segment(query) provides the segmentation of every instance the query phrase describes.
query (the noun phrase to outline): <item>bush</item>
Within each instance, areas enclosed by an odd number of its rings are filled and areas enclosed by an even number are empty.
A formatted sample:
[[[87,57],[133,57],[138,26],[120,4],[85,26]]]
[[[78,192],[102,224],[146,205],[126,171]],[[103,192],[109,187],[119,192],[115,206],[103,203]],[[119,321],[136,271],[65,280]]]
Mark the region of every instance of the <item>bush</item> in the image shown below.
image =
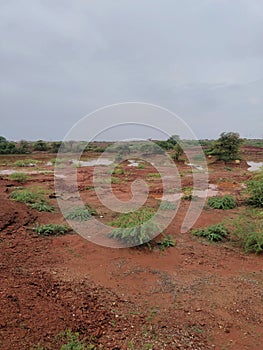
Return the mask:
[[[236,204],[236,202],[234,198],[232,196],[226,195],[227,196],[217,197],[219,196],[211,197],[209,198],[207,203],[211,208],[216,209],[220,209],[224,210],[231,209],[235,208]]]
[[[213,143],[212,147],[207,153],[211,155],[215,155],[216,156],[218,160],[222,160],[227,161],[234,160],[238,159],[239,155],[238,155],[240,147],[243,141],[238,133],[231,132],[225,133],[226,132],[222,133],[221,132],[220,138]]]
[[[33,231],[37,232],[40,235],[46,236],[63,235],[71,230],[67,225],[51,224],[46,224],[44,225],[38,225],[33,228]]]
[[[19,167],[28,167],[35,166],[38,162],[39,164],[39,161],[30,159],[25,159],[23,160],[18,160],[14,162],[14,166]]]
[[[198,237],[203,237],[210,241],[216,242],[221,241],[226,237],[227,237],[228,233],[226,229],[223,225],[219,224],[218,224],[206,228],[194,230],[193,229],[192,234]]]
[[[163,239],[161,241],[157,242],[157,244],[160,250],[163,251],[168,248],[170,247],[174,247],[176,245],[176,241],[173,236],[167,235],[163,235]]]
[[[14,173],[10,175],[9,174],[9,179],[14,181],[21,182],[26,182],[29,178],[29,176],[27,174],[23,173]]]

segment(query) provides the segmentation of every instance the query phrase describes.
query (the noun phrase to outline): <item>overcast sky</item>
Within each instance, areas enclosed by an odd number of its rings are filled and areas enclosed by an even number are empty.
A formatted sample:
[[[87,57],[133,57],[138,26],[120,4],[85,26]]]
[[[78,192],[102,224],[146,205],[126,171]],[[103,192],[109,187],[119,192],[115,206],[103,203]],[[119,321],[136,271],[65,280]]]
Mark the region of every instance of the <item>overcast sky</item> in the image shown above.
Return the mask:
[[[133,101],[153,103],[169,109],[180,116],[192,129],[198,138],[216,138],[223,131],[237,131],[244,137],[263,137],[263,0],[257,0],[69,0],[1,0],[0,10],[0,134],[10,139],[45,139],[49,140],[62,139],[75,122],[95,109],[114,103]],[[171,125],[171,134],[176,133],[176,126]],[[122,137],[116,133],[116,138]]]

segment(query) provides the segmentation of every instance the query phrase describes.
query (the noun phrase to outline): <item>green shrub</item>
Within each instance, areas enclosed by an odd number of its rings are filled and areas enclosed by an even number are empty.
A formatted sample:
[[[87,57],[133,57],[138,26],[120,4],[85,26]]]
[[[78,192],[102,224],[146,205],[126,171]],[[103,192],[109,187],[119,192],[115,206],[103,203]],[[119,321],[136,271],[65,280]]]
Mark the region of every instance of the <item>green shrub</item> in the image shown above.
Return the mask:
[[[68,225],[50,224],[46,224],[44,225],[38,225],[33,228],[33,231],[37,232],[40,235],[46,236],[59,235],[63,235],[68,232],[71,231],[70,227],[66,226]]]
[[[139,163],[137,167],[137,169],[145,169],[145,164]]]
[[[263,218],[262,211],[257,209],[247,209],[244,213],[240,214],[238,218],[233,221],[229,222],[229,230],[231,233],[231,240],[239,244],[247,252],[253,252],[257,254],[263,252]]]
[[[49,204],[44,201],[40,201],[42,202],[37,202],[30,205],[31,208],[34,209],[35,209],[40,212],[54,212],[55,209],[54,206],[53,206]]]
[[[9,174],[9,179],[14,181],[21,182],[26,182],[29,178],[29,176],[27,174],[23,173],[14,173],[10,175]]]
[[[198,237],[203,237],[210,241],[216,242],[221,241],[225,238],[227,237],[228,233],[226,229],[223,225],[219,224],[218,224],[206,228],[193,230],[192,233],[194,235]]]
[[[34,188],[32,187],[28,189],[17,189],[12,192],[10,196],[13,200],[27,204],[31,204],[45,201],[44,196],[45,191],[41,188]]]
[[[236,203],[235,199],[231,196],[229,195],[225,195],[227,196],[218,197],[220,196],[211,197],[209,198],[207,203],[208,205],[209,206],[214,209],[220,209],[224,210],[231,209],[235,208],[236,204]]]
[[[250,195],[250,197],[248,201],[249,204],[254,206],[257,207],[263,207],[263,176],[259,175],[247,183],[247,191]]]
[[[161,241],[157,242],[157,244],[160,250],[163,251],[168,248],[170,247],[174,247],[176,245],[176,241],[175,238],[169,235],[163,235],[163,239]]]
[[[92,215],[97,215],[97,214],[96,210],[92,208],[87,204],[83,207],[78,207],[74,208],[65,215],[65,218],[69,220],[73,220],[81,222],[82,221],[86,221],[90,219]]]
[[[109,235],[109,237],[119,240],[129,245],[140,245],[150,241],[155,234],[157,234],[160,229],[160,225],[149,220],[154,216],[155,210],[151,208],[146,207],[136,211],[122,214],[116,219],[110,223],[110,225],[119,227],[113,230]]]
[[[161,202],[159,208],[161,210],[174,210],[176,209],[176,205],[172,202],[164,200],[162,201]]]
[[[14,162],[14,166],[19,167],[28,167],[36,165],[38,162],[39,164],[39,161],[30,159],[25,159],[23,160],[18,160]]]

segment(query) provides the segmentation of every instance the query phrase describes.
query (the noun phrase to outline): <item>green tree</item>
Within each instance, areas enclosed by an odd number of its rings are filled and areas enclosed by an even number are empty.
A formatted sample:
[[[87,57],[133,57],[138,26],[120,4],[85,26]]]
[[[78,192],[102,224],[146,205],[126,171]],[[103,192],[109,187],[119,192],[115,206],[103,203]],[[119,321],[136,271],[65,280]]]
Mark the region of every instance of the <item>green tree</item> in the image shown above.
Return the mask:
[[[239,155],[239,150],[241,145],[243,141],[238,133],[232,132],[224,132],[220,135],[219,139],[214,142],[211,149],[209,150],[208,154],[214,155],[216,156],[218,160],[222,160],[227,161],[238,159]]]
[[[47,151],[47,144],[46,142],[42,140],[39,140],[35,142],[33,147],[34,151]]]

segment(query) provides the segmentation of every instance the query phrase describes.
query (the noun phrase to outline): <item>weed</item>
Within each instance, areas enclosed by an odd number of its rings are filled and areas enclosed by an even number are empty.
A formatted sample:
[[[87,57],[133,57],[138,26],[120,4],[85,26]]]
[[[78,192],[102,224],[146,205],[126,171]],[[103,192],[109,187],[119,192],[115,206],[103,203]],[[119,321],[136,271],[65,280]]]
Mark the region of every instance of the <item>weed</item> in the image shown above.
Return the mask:
[[[226,196],[219,197],[217,196],[211,197],[209,198],[207,203],[208,205],[209,206],[214,209],[220,209],[224,210],[231,209],[235,208],[236,204],[236,203],[235,199],[231,196],[230,195],[226,195]]]
[[[14,181],[21,182],[26,182],[29,178],[30,177],[26,174],[24,173],[20,173],[16,172],[18,173],[14,173],[10,175],[9,174],[9,179]]]
[[[97,215],[97,214],[96,210],[92,208],[87,204],[83,207],[76,207],[74,208],[65,215],[65,218],[69,220],[81,221],[85,221],[89,220],[92,216],[93,215]]]
[[[160,173],[149,173],[147,176],[148,179],[151,180],[157,179],[161,178],[161,177]]]
[[[121,175],[125,173],[124,171],[125,170],[120,167],[116,167],[113,172],[114,175]]]
[[[85,344],[85,341],[79,339],[79,333],[75,332],[74,334],[72,331],[68,330],[64,332],[61,332],[60,334],[60,338],[63,338],[61,339],[67,342],[67,343],[61,346],[60,350],[92,350],[96,348],[94,344],[90,343],[89,344]]]
[[[12,192],[10,196],[13,200],[27,204],[31,204],[44,201],[44,195],[45,191],[41,188],[40,187],[36,188],[30,187],[32,188],[26,189],[17,189]]]
[[[37,232],[39,235],[48,236],[54,236],[63,235],[71,230],[67,225],[51,224],[47,224],[43,225],[38,225],[33,228],[33,231]]]
[[[50,205],[44,201],[40,201],[42,202],[37,202],[30,205],[31,208],[34,209],[35,209],[40,212],[54,212],[55,209],[54,206]]]
[[[263,207],[263,171],[256,176],[255,175],[254,179],[247,182],[247,191],[250,195],[250,197],[248,201],[249,204],[254,206],[257,207]]]
[[[18,160],[14,162],[14,166],[19,167],[29,167],[34,166],[38,163],[40,162],[40,161],[29,159],[25,159],[23,160]]]
[[[145,169],[145,164],[139,163],[137,167],[137,169]]]
[[[176,209],[176,205],[172,202],[164,200],[162,201],[161,202],[159,208],[161,210],[174,210]]]
[[[192,233],[194,235],[198,237],[203,237],[210,241],[216,242],[221,241],[225,238],[227,237],[228,233],[226,229],[223,225],[219,224],[218,224],[206,228],[193,230]]]
[[[161,241],[157,242],[157,244],[160,250],[163,251],[168,248],[170,247],[174,247],[176,245],[176,241],[173,236],[167,235],[163,235],[163,239]]]

